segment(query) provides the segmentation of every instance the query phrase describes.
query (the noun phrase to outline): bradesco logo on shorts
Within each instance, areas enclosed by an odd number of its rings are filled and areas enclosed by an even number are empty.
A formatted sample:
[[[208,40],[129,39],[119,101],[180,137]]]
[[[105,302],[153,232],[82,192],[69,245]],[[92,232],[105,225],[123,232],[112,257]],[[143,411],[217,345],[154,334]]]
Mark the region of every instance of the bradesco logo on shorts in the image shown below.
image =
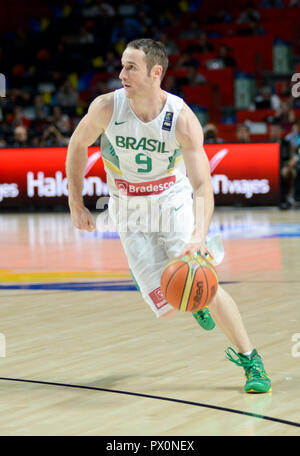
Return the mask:
[[[154,194],[159,194],[165,191],[175,184],[176,180],[176,176],[169,176],[167,177],[153,181],[138,183],[134,183],[119,179],[115,179],[115,183],[118,189],[123,195],[132,196],[142,196]]]

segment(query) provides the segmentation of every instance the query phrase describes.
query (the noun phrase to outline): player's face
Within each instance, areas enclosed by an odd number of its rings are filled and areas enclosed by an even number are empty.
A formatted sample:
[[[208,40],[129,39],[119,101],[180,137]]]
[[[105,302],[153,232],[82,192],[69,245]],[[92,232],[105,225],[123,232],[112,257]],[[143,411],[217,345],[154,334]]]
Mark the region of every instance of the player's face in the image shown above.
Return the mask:
[[[127,97],[130,98],[136,94],[141,94],[150,89],[153,82],[151,74],[149,75],[145,59],[145,55],[143,51],[138,49],[126,48],[122,56],[121,63],[122,61],[122,69],[119,76],[125,89]]]

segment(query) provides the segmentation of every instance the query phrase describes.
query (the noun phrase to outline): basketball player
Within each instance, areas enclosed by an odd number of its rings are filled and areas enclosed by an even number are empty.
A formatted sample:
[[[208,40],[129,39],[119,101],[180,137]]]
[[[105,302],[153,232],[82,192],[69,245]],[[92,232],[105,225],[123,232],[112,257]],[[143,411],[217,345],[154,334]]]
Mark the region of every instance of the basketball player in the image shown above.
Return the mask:
[[[87,160],[87,149],[101,134],[101,151],[107,174],[107,181],[110,192],[109,210],[112,217],[118,223],[120,236],[134,279],[144,299],[159,318],[169,316],[175,311],[160,293],[160,278],[162,270],[170,259],[183,254],[199,252],[203,256],[207,254],[211,255],[206,246],[206,239],[214,209],[214,200],[208,160],[203,148],[203,132],[198,120],[182,99],[161,89],[161,82],[168,67],[168,59],[162,44],[149,39],[139,39],[129,43],[122,56],[122,69],[120,75],[123,88],[96,98],[90,105],[87,113],[79,123],[70,140],[66,165],[69,193],[69,204],[73,226],[82,230],[93,231],[96,227],[92,216],[84,205],[82,195],[83,181]],[[211,329],[217,324],[239,352],[229,347],[226,353],[230,360],[244,368],[246,376],[245,392],[269,392],[272,386],[260,356],[252,346],[235,302],[220,285],[215,300],[209,305],[209,309],[194,314],[202,326]],[[151,204],[155,202],[161,219],[167,208],[173,222],[184,211],[184,226],[178,230],[148,232],[141,230],[125,229],[136,202],[142,198]],[[121,207],[124,201],[128,202],[127,219],[120,217]],[[197,200],[203,201],[201,215],[197,204]]]

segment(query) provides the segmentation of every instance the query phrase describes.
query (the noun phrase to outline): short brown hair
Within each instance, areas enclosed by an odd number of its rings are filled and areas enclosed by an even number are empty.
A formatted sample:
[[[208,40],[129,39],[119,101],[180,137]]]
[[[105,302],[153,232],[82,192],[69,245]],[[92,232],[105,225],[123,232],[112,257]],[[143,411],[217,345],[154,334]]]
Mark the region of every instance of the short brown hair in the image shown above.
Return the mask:
[[[168,57],[164,47],[163,43],[159,42],[160,41],[155,41],[149,38],[144,38],[140,39],[134,40],[127,44],[127,48],[131,48],[141,50],[145,53],[145,58],[147,67],[149,74],[153,66],[157,64],[162,66],[162,73],[161,80],[163,79],[167,70],[168,66]]]

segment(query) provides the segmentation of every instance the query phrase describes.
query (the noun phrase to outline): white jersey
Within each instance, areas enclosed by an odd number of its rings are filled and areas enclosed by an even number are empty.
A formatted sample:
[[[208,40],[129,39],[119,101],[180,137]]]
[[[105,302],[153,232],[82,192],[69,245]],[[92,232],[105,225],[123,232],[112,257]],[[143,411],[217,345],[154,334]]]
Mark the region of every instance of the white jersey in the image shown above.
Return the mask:
[[[113,113],[109,124],[101,138],[101,152],[107,176],[107,182],[111,197],[109,203],[109,215],[119,232],[121,241],[127,257],[129,266],[143,297],[158,317],[173,309],[162,295],[160,289],[160,278],[162,270],[170,258],[178,254],[189,240],[193,229],[192,188],[186,175],[186,170],[179,143],[176,138],[176,123],[184,101],[175,95],[168,93],[164,108],[156,118],[149,122],[143,122],[134,114],[124,88],[114,91],[114,104]],[[178,218],[178,230],[163,229],[162,214],[167,215],[166,222],[173,226]],[[138,207],[138,220],[134,217],[136,209],[135,203],[144,203]],[[152,203],[158,204],[156,212],[151,210]],[[159,226],[153,227],[153,221],[158,222]],[[184,209],[186,213],[182,217]]]
[[[156,118],[149,122],[143,122],[135,114],[130,106],[130,102],[125,93],[125,89],[121,88],[114,92],[114,102],[113,113],[109,124],[101,138],[101,152],[107,175],[108,188],[112,196],[120,193],[127,196],[138,196],[159,195],[166,192],[175,184],[187,180],[185,167],[180,147],[175,135],[177,119],[183,105],[183,100],[175,95],[168,93],[164,108]]]

